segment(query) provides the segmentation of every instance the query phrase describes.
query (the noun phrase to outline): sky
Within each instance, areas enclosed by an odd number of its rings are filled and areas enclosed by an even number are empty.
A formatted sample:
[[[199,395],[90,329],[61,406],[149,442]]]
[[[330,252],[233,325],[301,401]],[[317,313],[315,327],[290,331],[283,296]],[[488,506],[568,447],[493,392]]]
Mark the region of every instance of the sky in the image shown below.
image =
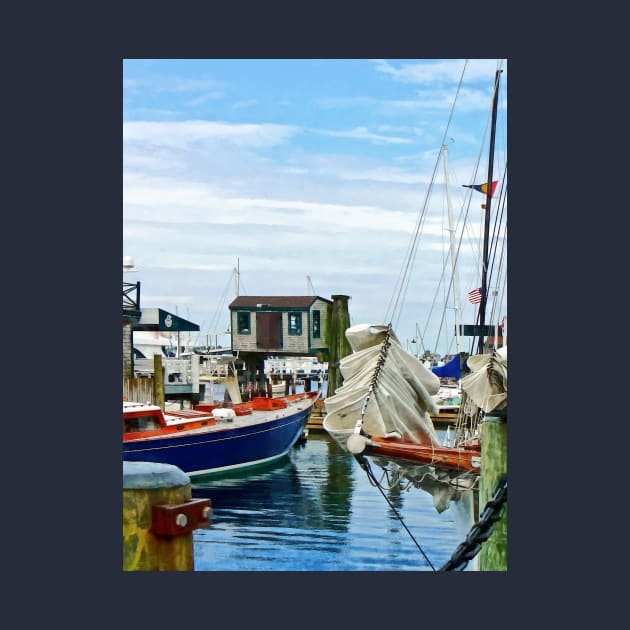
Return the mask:
[[[208,338],[228,347],[229,304],[236,295],[315,295],[329,299],[336,294],[348,295],[351,324],[391,324],[401,343],[416,355],[428,350],[442,354],[456,352],[454,323],[474,324],[477,307],[467,300],[468,291],[481,286],[481,240],[485,195],[464,186],[487,182],[489,129],[495,71],[502,68],[492,179],[500,180],[490,208],[501,226],[498,251],[491,277],[486,323],[500,323],[507,314],[506,271],[507,60],[495,59],[236,59],[124,59],[123,64],[123,255],[132,257],[137,272],[123,272],[123,282],[141,282],[141,308],[159,307],[200,325],[200,334],[193,333],[192,344],[204,345]],[[459,349],[469,351],[470,340],[462,337]],[[456,256],[449,256],[451,235]],[[445,181],[445,161],[448,166],[448,187]]]

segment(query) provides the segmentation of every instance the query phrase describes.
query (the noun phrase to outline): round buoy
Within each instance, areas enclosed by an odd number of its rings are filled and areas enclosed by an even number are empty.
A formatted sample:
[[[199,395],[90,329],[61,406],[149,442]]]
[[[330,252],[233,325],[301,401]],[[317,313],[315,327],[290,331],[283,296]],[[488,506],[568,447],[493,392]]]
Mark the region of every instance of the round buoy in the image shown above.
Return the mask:
[[[359,434],[352,434],[347,441],[347,447],[349,452],[353,454],[358,454],[362,453],[365,449],[367,443],[367,439],[363,436]]]

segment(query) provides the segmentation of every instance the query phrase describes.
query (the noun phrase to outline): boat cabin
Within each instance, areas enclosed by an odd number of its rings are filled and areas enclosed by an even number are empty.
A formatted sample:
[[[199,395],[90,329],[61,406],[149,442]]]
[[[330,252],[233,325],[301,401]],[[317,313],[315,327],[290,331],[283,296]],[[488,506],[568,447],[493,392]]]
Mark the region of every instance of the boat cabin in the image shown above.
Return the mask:
[[[274,355],[314,355],[328,350],[326,339],[333,301],[318,296],[238,296],[229,305],[231,324],[232,350],[241,353],[262,353]]]
[[[136,433],[153,431],[157,431],[163,427],[163,416],[161,408],[155,405],[127,402],[123,402],[123,433]]]

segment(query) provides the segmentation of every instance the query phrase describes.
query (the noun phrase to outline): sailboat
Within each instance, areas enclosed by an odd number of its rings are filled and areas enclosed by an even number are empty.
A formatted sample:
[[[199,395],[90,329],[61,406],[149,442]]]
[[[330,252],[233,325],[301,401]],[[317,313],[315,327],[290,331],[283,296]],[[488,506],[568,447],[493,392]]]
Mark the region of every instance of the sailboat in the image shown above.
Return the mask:
[[[441,386],[437,394],[432,397],[437,405],[438,413],[432,416],[433,422],[440,424],[444,422],[457,421],[460,412],[461,394],[460,384],[461,372],[461,349],[459,323],[458,285],[457,267],[456,262],[455,230],[453,224],[452,208],[448,170],[448,155],[447,146],[443,144],[441,150],[444,161],[444,179],[446,195],[448,218],[449,246],[449,257],[451,265],[451,279],[448,289],[448,294],[453,293],[453,306],[455,325],[455,333],[456,355],[443,365],[431,367],[431,371],[441,379]],[[444,315],[446,312],[447,305],[445,302]]]
[[[370,461],[383,468],[390,484],[397,479],[404,479],[430,493],[439,512],[445,510],[451,502],[476,485],[481,467],[481,449],[475,423],[487,412],[507,406],[507,347],[485,355],[484,335],[488,285],[491,198],[495,187],[488,184],[486,188],[485,219],[483,237],[482,274],[477,319],[474,329],[479,334],[477,354],[467,359],[468,374],[461,379],[462,395],[455,440],[452,445],[439,443],[433,420],[438,414],[436,398],[440,389],[440,377],[403,348],[391,324],[360,324],[348,328],[345,334],[353,352],[339,362],[344,384],[333,395],[325,400],[326,414],[322,426],[342,448],[353,454],[364,468],[369,468]],[[493,156],[500,69],[495,77],[488,173],[488,182],[493,182]]]

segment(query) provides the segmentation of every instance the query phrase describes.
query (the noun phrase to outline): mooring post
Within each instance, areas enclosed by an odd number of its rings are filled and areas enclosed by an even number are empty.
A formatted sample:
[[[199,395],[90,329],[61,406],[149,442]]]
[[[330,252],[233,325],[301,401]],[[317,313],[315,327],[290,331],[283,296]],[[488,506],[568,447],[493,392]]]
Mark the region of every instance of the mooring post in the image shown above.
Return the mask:
[[[342,383],[342,379],[339,367],[339,363],[341,359],[351,354],[352,350],[345,336],[346,329],[350,327],[350,321],[348,307],[348,302],[351,296],[343,295],[332,295],[333,304],[330,310],[330,318],[328,323],[327,340],[329,357],[328,362],[328,372],[327,397],[331,397]]]
[[[136,462],[123,462],[123,571],[194,571],[192,530],[209,525],[211,516],[211,503],[209,499],[191,499],[191,486],[189,477],[177,467],[167,464]]]
[[[482,511],[487,503],[492,498],[499,481],[507,472],[507,411],[494,411],[484,417],[481,423],[480,439],[481,445],[481,467],[479,491],[479,506]],[[504,504],[501,518],[493,524],[493,529],[491,535],[484,543],[479,554],[479,571],[507,571],[507,504]]]
[[[154,357],[154,398],[155,404],[159,406],[164,410],[165,406],[165,399],[163,377],[162,359],[161,355],[155,354]]]

